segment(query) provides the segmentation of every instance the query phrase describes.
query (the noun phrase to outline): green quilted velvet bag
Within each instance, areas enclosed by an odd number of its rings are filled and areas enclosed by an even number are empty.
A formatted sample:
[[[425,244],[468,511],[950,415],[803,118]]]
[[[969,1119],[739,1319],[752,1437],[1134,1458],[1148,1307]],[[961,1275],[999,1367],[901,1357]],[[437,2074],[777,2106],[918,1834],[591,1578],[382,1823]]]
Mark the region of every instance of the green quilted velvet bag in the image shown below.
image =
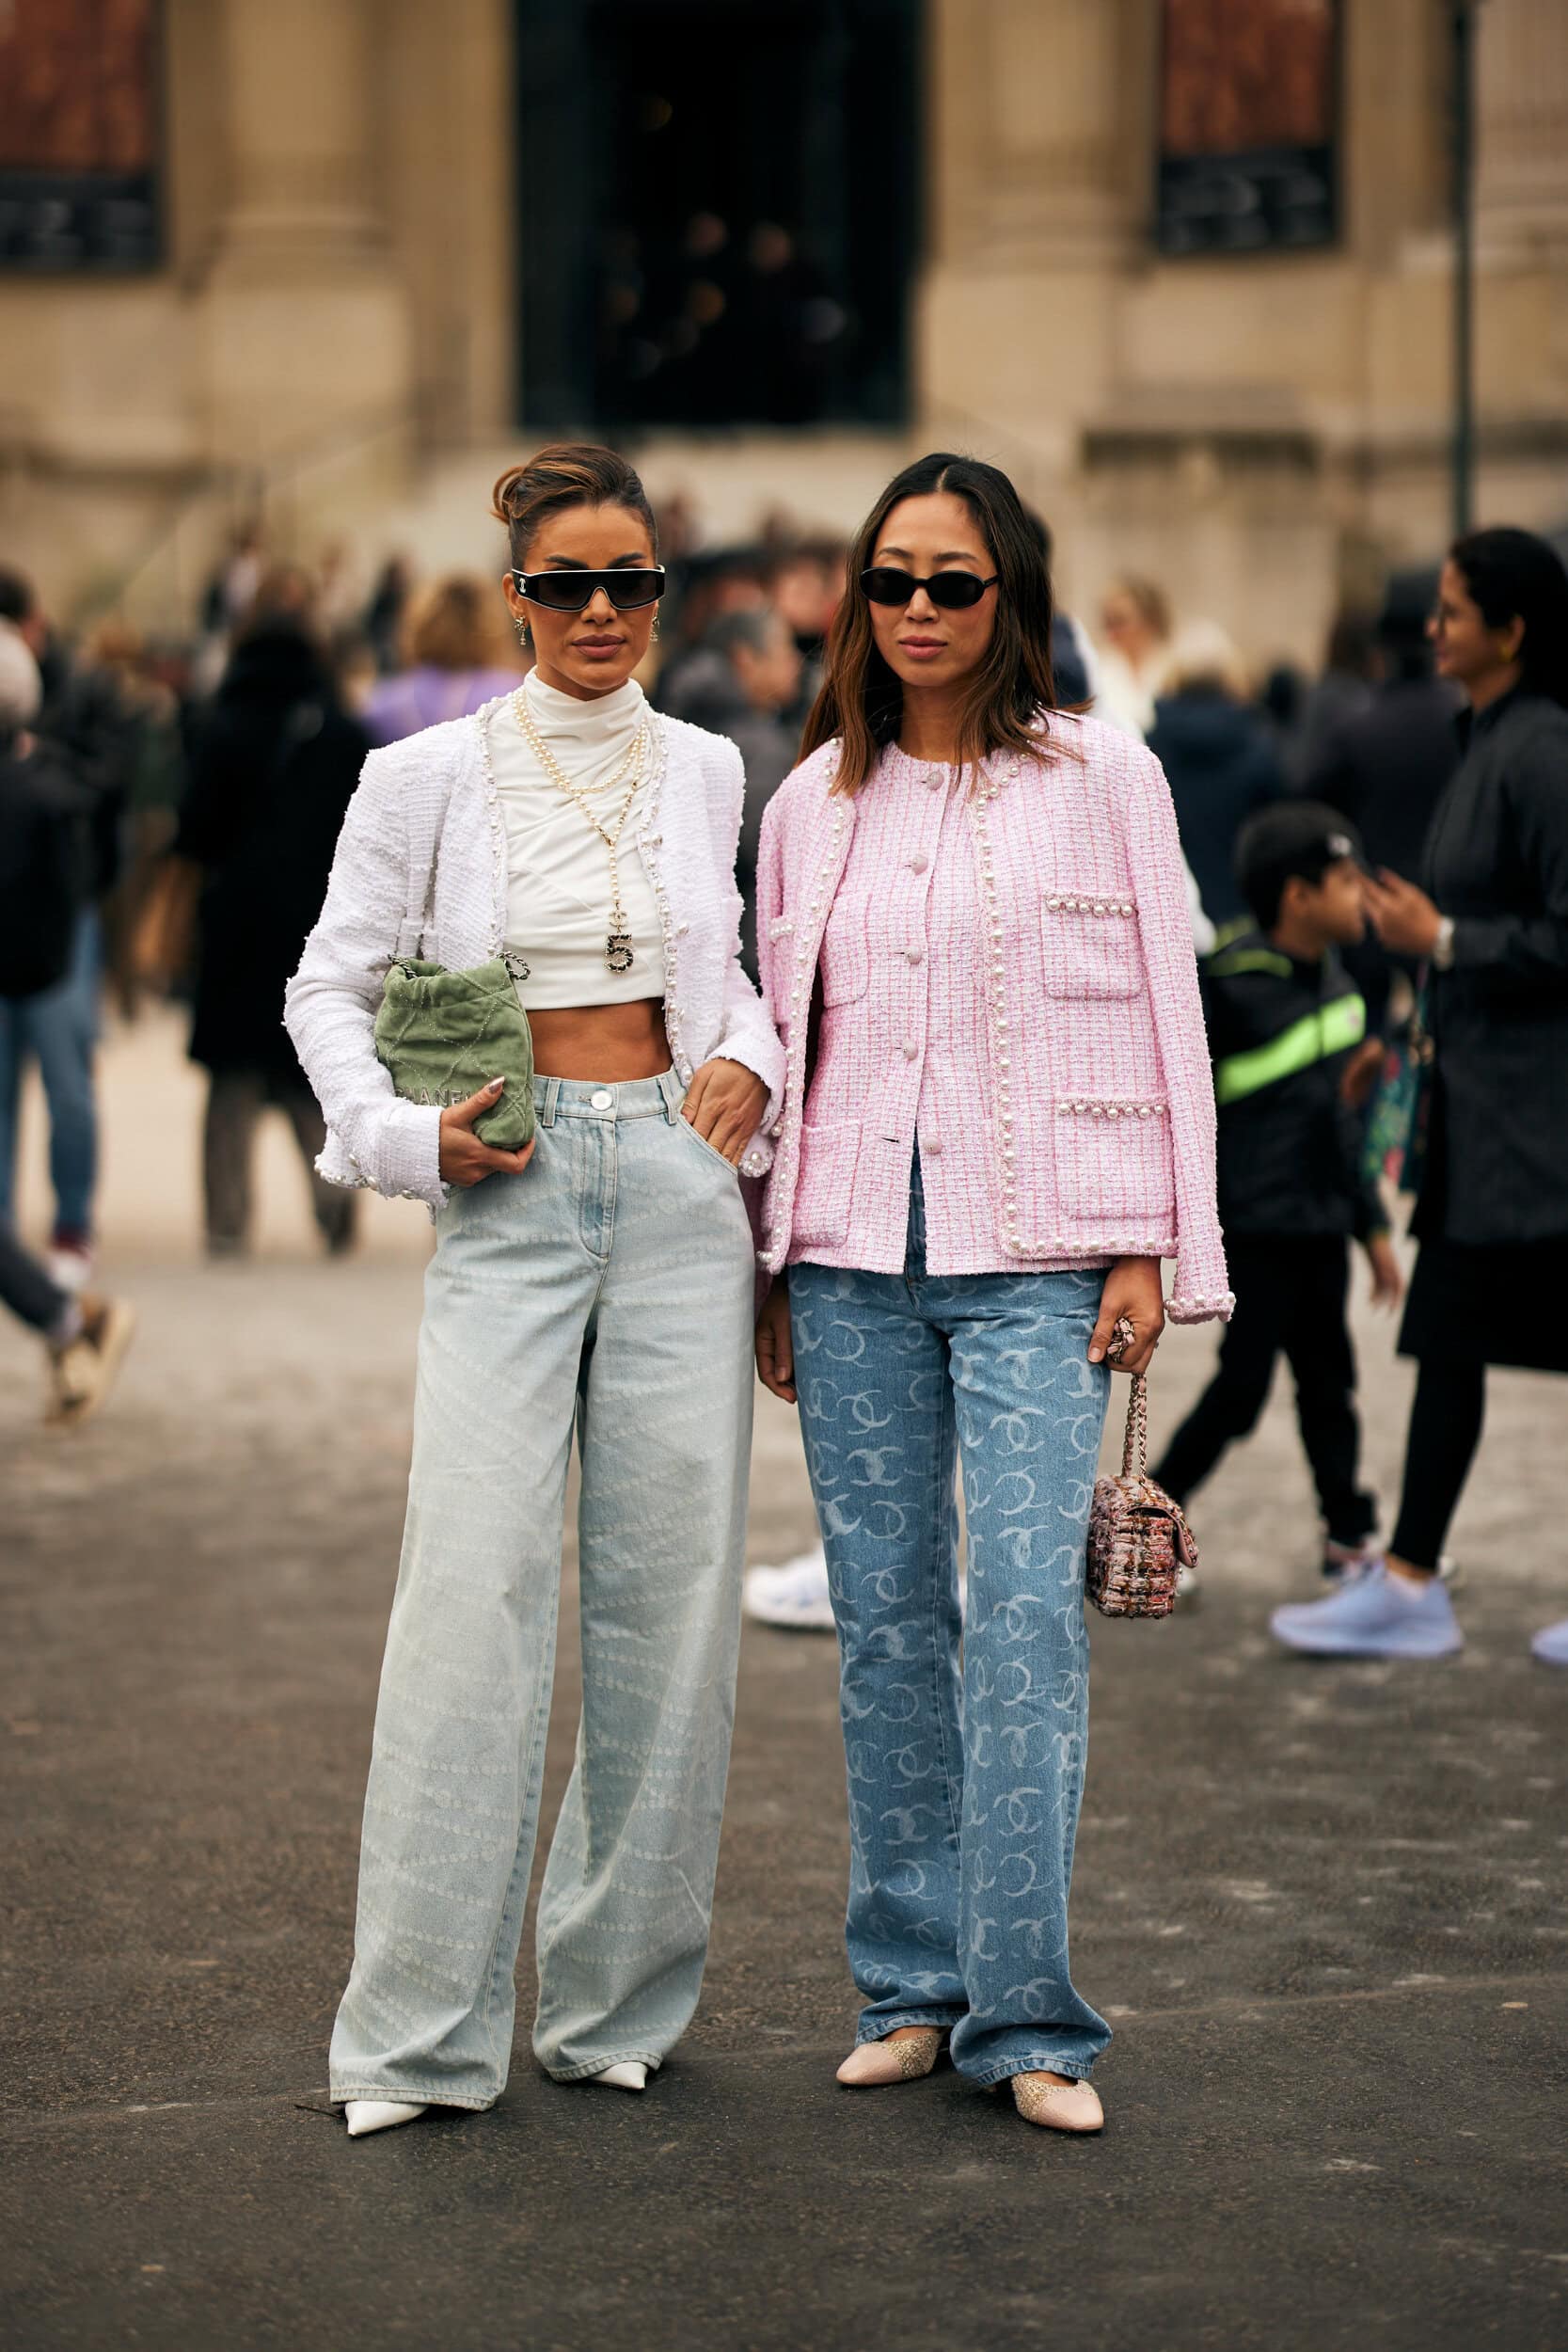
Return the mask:
[[[476,968],[453,972],[433,961],[401,961],[388,969],[374,1033],[377,1057],[389,1072],[397,1094],[415,1103],[444,1107],[467,1100],[499,1074],[507,1081],[498,1103],[476,1121],[475,1131],[493,1150],[518,1151],[535,1136],[531,1035],[507,958],[498,958]]]

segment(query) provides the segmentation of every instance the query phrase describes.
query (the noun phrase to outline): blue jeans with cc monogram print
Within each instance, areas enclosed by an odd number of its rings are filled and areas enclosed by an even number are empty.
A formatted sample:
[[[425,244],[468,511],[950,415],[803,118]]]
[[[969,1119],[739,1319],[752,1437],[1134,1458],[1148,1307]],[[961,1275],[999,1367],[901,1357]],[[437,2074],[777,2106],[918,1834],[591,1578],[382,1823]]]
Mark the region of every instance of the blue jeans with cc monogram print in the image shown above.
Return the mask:
[[[981,2086],[1037,2069],[1085,2077],[1109,2039],[1109,2026],[1074,1991],[1068,1963],[1068,1899],[1086,1756],[1088,1656],[1083,1597],[1086,1526],[1109,1381],[1085,1357],[1104,1279],[1102,1271],[932,1277],[926,1272],[924,1207],[917,1166],[901,1277],[797,1263],[789,1277],[797,1381],[808,1467],[824,1538],[839,1639],[851,1845],[847,1938],[853,1978],[864,1999],[859,2041],[918,2023],[949,2028],[955,2067]],[[967,1614],[959,1615],[955,1469],[961,1462],[968,1552]]]

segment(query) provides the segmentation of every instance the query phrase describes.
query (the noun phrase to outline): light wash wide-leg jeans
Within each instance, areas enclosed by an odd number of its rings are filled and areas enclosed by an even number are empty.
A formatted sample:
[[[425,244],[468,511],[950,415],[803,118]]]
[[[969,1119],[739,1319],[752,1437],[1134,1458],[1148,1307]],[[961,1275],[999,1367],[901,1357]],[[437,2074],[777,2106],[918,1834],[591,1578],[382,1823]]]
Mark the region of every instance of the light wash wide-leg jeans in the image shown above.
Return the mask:
[[[568,2082],[626,2059],[657,2067],[691,2018],[703,1979],[732,1725],[752,1395],[753,1247],[736,1171],[677,1115],[683,1089],[673,1075],[615,1087],[540,1080],[538,1148],[528,1170],[455,1193],[440,1216],[422,1325],[406,1532],[382,1676],[363,1830],[355,1961],[331,2042],[331,2094],[488,2107],[507,2082],[515,2012],[514,1975],[535,1838],[554,1659],[565,1487],[574,1423],[582,1465],[579,1531],[583,1702],[576,1761],[549,1852],[536,1926],[540,1987],[533,2049],[549,2074]]]
[[[797,1386],[808,1467],[824,1538],[839,1641],[851,1850],[847,1936],[852,1974],[863,1999],[861,2042],[915,2024],[949,2028],[954,2066],[982,2087],[1030,2070],[1087,2076],[1110,2030],[1071,1984],[1067,1908],[1086,1757],[1089,1660],[1084,1604],[1085,1533],[1110,1377],[1085,1359],[1104,1279],[1102,1271],[932,1277],[926,1271],[924,1205],[916,1168],[902,1276],[795,1264],[789,1278]],[[969,1572],[966,1615],[959,1617],[954,1466],[962,1462]]]

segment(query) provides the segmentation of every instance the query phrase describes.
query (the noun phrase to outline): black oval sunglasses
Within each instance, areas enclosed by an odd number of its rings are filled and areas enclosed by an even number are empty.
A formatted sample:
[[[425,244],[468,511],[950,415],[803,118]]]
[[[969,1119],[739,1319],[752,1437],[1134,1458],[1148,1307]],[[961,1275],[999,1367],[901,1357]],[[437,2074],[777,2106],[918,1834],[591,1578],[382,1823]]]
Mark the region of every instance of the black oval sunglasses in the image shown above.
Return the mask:
[[[663,566],[648,568],[586,569],[529,572],[514,569],[511,575],[520,595],[549,609],[559,611],[583,611],[601,587],[616,611],[627,612],[657,602],[665,592],[666,577]]]
[[[874,566],[861,572],[862,588],[871,602],[887,607],[908,606],[917,589],[924,589],[932,604],[940,609],[961,610],[973,608],[1000,576],[993,575],[986,579],[958,570],[945,570],[922,579],[900,567]]]

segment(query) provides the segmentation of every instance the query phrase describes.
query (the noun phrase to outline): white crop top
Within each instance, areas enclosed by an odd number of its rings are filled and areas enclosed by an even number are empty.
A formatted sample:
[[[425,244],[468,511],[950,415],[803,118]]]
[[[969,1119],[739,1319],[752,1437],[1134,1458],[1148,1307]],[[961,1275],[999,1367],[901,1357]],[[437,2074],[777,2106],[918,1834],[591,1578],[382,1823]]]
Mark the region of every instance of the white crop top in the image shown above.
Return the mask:
[[[492,770],[509,844],[506,950],[526,961],[530,975],[517,982],[519,999],[527,1009],[570,1009],[663,997],[665,983],[661,928],[657,905],[636,839],[647,783],[641,784],[628,812],[617,849],[622,900],[632,943],[633,963],[626,973],[611,973],[605,961],[612,899],[610,851],[577,805],[538,762],[509,699],[488,720]],[[579,701],[543,684],[531,673],[523,687],[534,724],[566,775],[586,787],[597,816],[611,828],[625,795],[626,778],[608,792],[598,788],[613,778],[648,711],[635,680],[596,701]]]

